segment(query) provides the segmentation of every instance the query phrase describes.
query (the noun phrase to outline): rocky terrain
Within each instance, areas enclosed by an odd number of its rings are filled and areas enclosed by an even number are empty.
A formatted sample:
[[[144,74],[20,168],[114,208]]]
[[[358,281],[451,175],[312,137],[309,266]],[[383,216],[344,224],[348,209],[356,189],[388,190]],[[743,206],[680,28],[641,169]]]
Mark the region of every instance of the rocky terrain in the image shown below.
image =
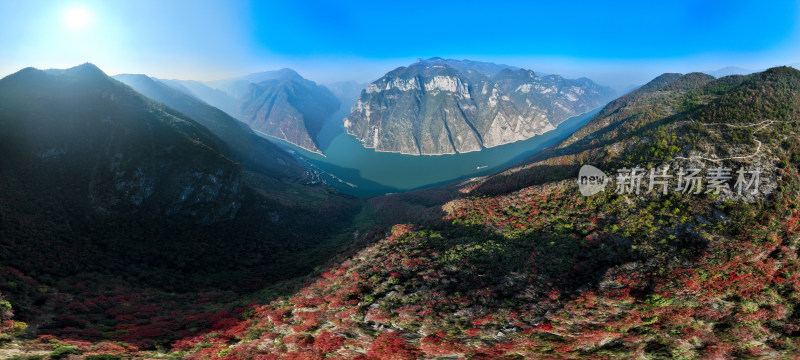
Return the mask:
[[[278,70],[256,73],[241,77],[203,83],[194,81],[162,80],[166,84],[226,112],[231,116],[243,122],[256,131],[293,144],[313,152],[319,152],[316,137],[324,121],[341,107],[341,103],[328,89],[304,78],[291,69]]]
[[[290,212],[287,208],[256,208],[257,215],[246,217],[253,189],[244,188],[243,204],[233,221],[242,228],[221,242],[205,242],[202,235],[220,225],[224,232],[236,231],[224,220],[166,241],[146,242],[166,224],[149,223],[146,233],[125,218],[114,217],[138,235],[129,239],[162,246],[151,252],[129,246],[135,258],[124,258],[100,245],[109,244],[104,236],[73,237],[98,224],[67,217],[41,191],[24,186],[25,180],[38,184],[43,175],[58,179],[56,195],[84,183],[34,161],[35,174],[19,163],[4,161],[0,191],[4,266],[0,266],[0,312],[0,341],[12,342],[1,350],[3,354],[53,359],[142,359],[165,358],[206,359],[552,359],[795,358],[799,348],[800,243],[800,71],[780,66],[747,76],[714,77],[700,73],[665,74],[607,105],[575,134],[502,172],[441,187],[366,199],[363,207]],[[54,94],[81,93],[69,83],[49,82],[47,87],[9,86],[17,79],[27,83],[56,75],[28,70],[0,82],[0,125],[17,124],[11,133],[27,134],[0,142],[5,159],[35,159],[41,152],[29,132],[19,132],[23,119],[45,118],[67,127],[81,117],[44,90],[60,83]],[[331,255],[293,282],[256,283],[249,294],[206,288],[172,293],[131,276],[142,272],[168,279],[187,273],[212,278],[238,264],[253,264],[262,271],[307,261],[310,238],[336,238],[347,247],[331,247],[331,240],[312,244]],[[582,196],[576,177],[587,163],[615,175],[631,169],[700,169],[704,192],[685,191],[680,177],[667,178],[657,191],[648,191],[647,184],[620,190],[617,176],[598,194]],[[355,212],[356,226],[309,233],[308,219]],[[95,108],[132,91],[115,82],[119,91],[90,85],[103,100],[68,99],[70,103]],[[740,192],[736,169],[759,170],[758,191]],[[285,248],[261,239],[288,228],[299,236],[282,238]],[[273,271],[238,279],[238,284],[280,276]],[[730,177],[715,180],[709,172],[721,167],[734,169]],[[212,262],[194,252],[209,248],[225,261]],[[21,114],[28,104],[55,104],[57,118],[42,106]],[[263,221],[284,223],[279,227],[246,225]],[[191,132],[185,136],[203,142],[215,140]],[[30,319],[38,337],[23,334]],[[95,259],[78,267],[72,258]],[[151,270],[169,263],[167,274]],[[58,161],[73,167],[69,156]],[[312,212],[302,223],[292,220]],[[201,240],[188,247],[183,239]],[[148,109],[169,109],[155,103]],[[268,258],[267,265],[253,254]]]
[[[282,73],[277,78],[249,84],[245,92],[240,99],[238,118],[255,130],[299,146],[310,151],[319,152],[316,137],[320,130],[324,121],[339,109],[341,103],[328,89],[303,78],[293,71],[289,70]]]
[[[347,132],[362,141],[365,147],[383,151],[417,155],[434,155],[470,152],[526,139],[550,131],[567,118],[586,112],[603,104],[613,96],[613,90],[598,85],[587,79],[568,80],[556,75],[539,76],[531,70],[505,68],[494,64],[433,58],[396,69],[369,85],[344,121]]]

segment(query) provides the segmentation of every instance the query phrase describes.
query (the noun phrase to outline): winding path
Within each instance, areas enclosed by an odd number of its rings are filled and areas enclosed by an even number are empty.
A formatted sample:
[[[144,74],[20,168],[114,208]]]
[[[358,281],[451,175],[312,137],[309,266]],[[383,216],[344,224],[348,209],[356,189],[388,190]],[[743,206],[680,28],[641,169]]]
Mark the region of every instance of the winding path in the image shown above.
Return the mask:
[[[698,159],[711,161],[716,162],[727,160],[742,159],[746,159],[751,158],[755,156],[759,153],[762,143],[753,135],[753,140],[757,143],[757,147],[755,151],[751,154],[746,156],[737,156],[717,159],[698,156],[684,157],[676,156],[673,160],[683,159],[684,160],[690,160]],[[771,125],[775,120],[765,120],[757,124],[739,125],[734,125],[726,123],[717,123],[703,124],[709,126],[718,125],[722,125],[734,128],[745,128],[759,126],[756,130],[753,131],[753,134],[769,125]],[[689,120],[694,123],[695,121],[689,116]]]

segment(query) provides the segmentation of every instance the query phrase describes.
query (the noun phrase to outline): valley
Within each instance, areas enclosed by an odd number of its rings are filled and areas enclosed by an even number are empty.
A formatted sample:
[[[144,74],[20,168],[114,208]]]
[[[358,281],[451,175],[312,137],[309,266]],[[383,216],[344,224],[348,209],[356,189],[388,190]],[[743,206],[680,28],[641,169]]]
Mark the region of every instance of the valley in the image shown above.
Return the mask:
[[[452,182],[449,173],[440,186],[356,199],[261,162],[234,164],[225,156],[243,154],[214,134],[233,120],[212,111],[195,113],[203,121],[217,120],[208,129],[170,108],[147,99],[88,64],[71,69],[46,72],[28,68],[0,81],[0,124],[15,134],[3,149],[2,226],[3,244],[0,290],[7,299],[1,336],[14,344],[14,356],[106,358],[285,359],[338,357],[355,359],[568,358],[672,357],[678,353],[708,356],[778,356],[796,351],[794,306],[800,270],[796,249],[800,117],[800,71],[783,66],[747,76],[712,77],[701,73],[665,74],[598,109],[563,122],[553,134],[464,155],[414,156],[369,151],[390,167],[401,167],[389,157],[426,162],[463,156],[462,171],[490,174]],[[723,193],[635,195],[608,191],[589,197],[579,196],[575,180],[579,166],[588,163],[606,169],[643,165],[654,168],[666,164],[708,167],[708,162],[761,167],[766,191],[757,197]],[[256,150],[280,153],[284,163],[311,164],[310,172],[324,176],[336,162],[337,140],[352,139],[328,123],[321,130],[326,158],[284,144],[277,147],[248,136]],[[122,139],[104,144],[130,144],[113,152],[92,154],[93,143],[69,142],[62,136],[90,128]],[[213,176],[189,175],[198,184],[177,188],[146,169],[153,166],[180,172],[209,171]],[[156,141],[176,144],[126,162],[130,150]],[[162,98],[189,112],[206,106],[178,96]],[[72,186],[89,192],[88,201],[81,195],[51,197]],[[171,162],[176,153],[208,157],[205,161]],[[30,107],[30,98],[45,99],[53,108]],[[97,176],[110,176],[112,187],[97,187]],[[134,119],[144,119],[159,132],[149,132]],[[111,169],[109,174],[85,171],[86,166]],[[68,106],[75,102],[92,105],[89,110]],[[31,257],[33,247],[53,249]],[[291,148],[295,157],[285,157],[280,148]],[[180,150],[178,146],[200,146],[197,151]],[[328,173],[345,181],[345,172]],[[96,219],[115,219],[101,226]],[[57,156],[60,166],[48,165]]]
[[[668,2],[372,1],[0,0],[0,289],[0,360],[655,360],[800,359],[800,52],[800,4],[793,2]]]
[[[361,197],[401,192],[450,183],[456,181],[478,176],[484,176],[503,169],[562,139],[588,122],[599,109],[585,113],[566,120],[553,130],[532,138],[479,151],[460,154],[414,156],[395,153],[377,152],[373,149],[364,148],[355,138],[345,133],[342,127],[342,117],[332,117],[324,124],[320,137],[330,139],[324,142],[329,144],[323,151],[323,155],[313,153],[289,143],[271,138],[271,140],[303,157],[317,168],[321,170],[329,185],[341,192]]]

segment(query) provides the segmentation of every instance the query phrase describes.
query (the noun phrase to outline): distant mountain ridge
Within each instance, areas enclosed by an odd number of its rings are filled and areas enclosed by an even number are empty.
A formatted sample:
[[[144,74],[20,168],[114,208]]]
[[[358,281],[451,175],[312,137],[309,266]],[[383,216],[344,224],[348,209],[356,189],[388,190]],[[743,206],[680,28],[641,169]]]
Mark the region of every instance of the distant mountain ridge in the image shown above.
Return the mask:
[[[757,70],[747,69],[739,67],[733,66],[726,66],[728,67],[721,68],[716,70],[703,72],[709,75],[713,76],[717,78],[732,75],[747,75],[752,73],[764,71],[764,69]]]
[[[163,82],[175,89],[189,94],[213,106],[223,110],[235,118],[249,125],[253,130],[288,142],[313,152],[319,152],[316,136],[323,121],[339,109],[341,103],[328,89],[302,77],[292,69],[285,68],[278,70],[255,73],[240,77],[203,83],[179,80],[167,80]]]
[[[344,121],[346,131],[361,141],[365,147],[381,151],[420,155],[434,155],[470,152],[526,139],[549,131],[566,119],[602,105],[614,95],[613,89],[600,86],[585,78],[569,80],[556,75],[539,76],[532,71],[487,63],[430,58],[392,71],[369,85]]]
[[[462,72],[473,71],[489,76],[493,76],[501,71],[505,69],[515,70],[519,70],[519,67],[503,64],[498,64],[487,62],[476,61],[464,59],[465,60],[445,59],[437,57],[426,59],[420,59],[416,62],[427,66],[444,65],[449,66]]]
[[[325,87],[329,89],[334,95],[342,101],[356,101],[360,95],[361,91],[366,88],[370,84],[366,83],[360,83],[350,80],[352,81],[343,81],[326,84],[325,83]]]
[[[300,180],[308,177],[306,169],[280,148],[255,134],[247,125],[238,121],[219,109],[212,107],[201,100],[164,84],[160,81],[144,75],[120,74],[112,78],[121,81],[143,95],[172,107],[190,116],[208,128],[216,135],[220,137],[232,150],[234,159],[254,170],[263,172],[276,177]]]
[[[237,105],[236,100],[225,92],[211,87],[202,82],[189,80],[155,79],[160,82],[175,89],[200,100],[223,111],[232,116],[236,113]]]

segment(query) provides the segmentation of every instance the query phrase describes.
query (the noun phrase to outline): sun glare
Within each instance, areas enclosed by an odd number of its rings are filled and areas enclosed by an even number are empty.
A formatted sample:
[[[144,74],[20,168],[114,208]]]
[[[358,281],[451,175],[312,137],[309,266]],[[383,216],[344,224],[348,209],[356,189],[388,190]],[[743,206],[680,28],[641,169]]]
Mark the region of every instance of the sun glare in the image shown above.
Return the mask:
[[[78,29],[86,27],[90,23],[91,19],[91,15],[89,11],[82,7],[75,7],[67,9],[64,13],[63,18],[64,22],[68,27]]]

